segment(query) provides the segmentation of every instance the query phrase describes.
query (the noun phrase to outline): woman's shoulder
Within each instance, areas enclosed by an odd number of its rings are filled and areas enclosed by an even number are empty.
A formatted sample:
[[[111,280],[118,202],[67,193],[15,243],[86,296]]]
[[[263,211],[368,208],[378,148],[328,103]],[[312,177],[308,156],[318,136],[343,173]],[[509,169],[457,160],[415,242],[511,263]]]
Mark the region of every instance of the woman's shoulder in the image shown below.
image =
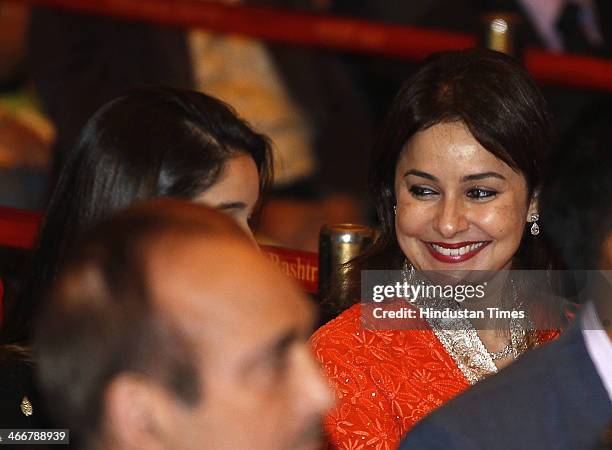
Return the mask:
[[[310,340],[313,351],[317,359],[324,364],[341,361],[343,365],[354,363],[360,366],[366,366],[370,363],[378,363],[385,361],[392,365],[404,365],[406,361],[405,356],[409,354],[418,357],[428,354],[437,341],[433,332],[429,329],[418,329],[410,327],[406,329],[390,326],[381,326],[376,323],[371,323],[363,316],[367,314],[368,306],[359,303],[350,307],[334,319],[321,327],[314,333]],[[395,322],[383,322],[382,325],[396,325]]]
[[[311,337],[311,344],[316,347],[319,343],[328,341],[328,339],[340,336],[344,334],[352,334],[361,328],[361,323],[360,325],[361,305],[357,303],[342,312],[335,318],[320,327]]]
[[[439,342],[431,329],[368,329],[364,316],[368,315],[368,305],[357,304],[348,309],[335,319],[317,330],[312,339],[313,351],[336,395],[336,404],[323,422],[331,444],[329,448],[363,448],[365,442],[375,443],[379,448],[396,448],[401,435],[414,425],[423,416],[467,387],[467,382],[454,362]]]

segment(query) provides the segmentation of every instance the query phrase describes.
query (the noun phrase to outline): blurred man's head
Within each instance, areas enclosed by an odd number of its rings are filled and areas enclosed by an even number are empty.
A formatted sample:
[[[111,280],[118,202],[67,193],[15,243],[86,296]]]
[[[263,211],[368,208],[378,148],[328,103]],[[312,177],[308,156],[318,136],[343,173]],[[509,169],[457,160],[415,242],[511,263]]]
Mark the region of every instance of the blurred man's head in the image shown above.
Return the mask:
[[[163,199],[133,209],[94,228],[63,269],[53,293],[49,311],[40,322],[37,338],[41,382],[51,407],[56,406],[59,421],[81,435],[88,446],[129,449],[301,449],[318,448],[321,416],[329,406],[329,393],[306,344],[313,322],[313,309],[294,287],[265,260],[233,221],[220,213],[201,206]]]

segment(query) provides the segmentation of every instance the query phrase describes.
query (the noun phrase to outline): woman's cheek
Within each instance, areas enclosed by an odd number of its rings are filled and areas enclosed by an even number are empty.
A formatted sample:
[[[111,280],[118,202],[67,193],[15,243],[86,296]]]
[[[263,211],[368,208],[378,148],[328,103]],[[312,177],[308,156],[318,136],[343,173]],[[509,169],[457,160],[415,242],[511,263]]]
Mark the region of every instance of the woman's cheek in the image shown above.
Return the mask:
[[[397,206],[398,208],[396,218],[396,227],[398,234],[405,235],[412,237],[419,237],[427,230],[427,224],[431,222],[431,208],[412,203]]]
[[[524,218],[526,211],[518,205],[514,204],[501,205],[491,206],[487,208],[483,208],[472,215],[472,222],[484,231],[498,239],[502,239],[507,236],[517,234],[521,235],[524,225]],[[518,229],[522,231],[517,233]]]

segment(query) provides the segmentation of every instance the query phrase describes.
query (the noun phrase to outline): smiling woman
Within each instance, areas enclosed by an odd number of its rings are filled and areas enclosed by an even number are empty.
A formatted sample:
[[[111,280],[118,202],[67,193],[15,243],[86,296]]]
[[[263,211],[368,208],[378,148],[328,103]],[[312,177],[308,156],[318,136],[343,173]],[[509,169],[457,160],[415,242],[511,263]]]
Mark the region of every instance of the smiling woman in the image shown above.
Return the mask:
[[[379,238],[366,254],[351,263],[353,300],[359,300],[361,270],[402,270],[404,282],[414,270],[456,270],[546,269],[553,267],[546,248],[537,236],[538,192],[545,161],[551,146],[552,132],[546,104],[529,75],[511,57],[485,50],[469,50],[438,54],[428,59],[399,92],[376,146],[370,173],[370,190],[375,200],[381,230]],[[553,337],[555,333],[523,331],[476,330],[469,320],[453,322],[450,328],[439,328],[439,322],[427,319],[424,330],[394,330],[376,331],[363,329],[360,303],[347,308],[340,316],[317,331],[312,339],[314,350],[337,394],[337,404],[325,422],[331,448],[395,448],[401,436],[426,414],[478,381],[508,364],[523,351]]]
[[[396,212],[396,233],[399,247],[417,270],[441,270],[452,268],[479,270],[497,270],[510,268],[523,236],[524,226],[537,211],[537,201],[534,195],[529,196],[526,178],[488,151],[475,139],[463,122],[458,121],[438,124],[417,133],[411,138],[400,154],[395,174]]]

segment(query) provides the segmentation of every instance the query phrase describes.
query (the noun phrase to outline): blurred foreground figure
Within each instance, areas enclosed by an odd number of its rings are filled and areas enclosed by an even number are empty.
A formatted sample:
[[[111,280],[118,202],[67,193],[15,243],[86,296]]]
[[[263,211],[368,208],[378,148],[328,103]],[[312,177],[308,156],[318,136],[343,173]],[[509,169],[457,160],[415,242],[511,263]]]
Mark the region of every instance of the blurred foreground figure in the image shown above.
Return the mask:
[[[546,224],[545,231],[569,269],[599,269],[589,274],[589,283],[579,291],[579,298],[585,303],[574,323],[558,340],[532,352],[499,374],[484,381],[432,414],[411,431],[400,449],[464,449],[477,450],[526,449],[591,450],[612,448],[612,180],[611,135],[603,138],[595,135],[603,129],[593,122],[588,138],[580,137],[577,141],[566,141],[575,152],[564,152],[565,157],[555,159],[556,167],[545,183],[541,193],[542,223]],[[578,281],[585,272],[575,272]],[[608,113],[602,122],[611,120]]]
[[[60,274],[46,315],[40,321],[37,336],[40,382],[50,406],[56,408],[58,422],[68,426],[82,448],[135,449],[316,449],[320,444],[320,420],[331,399],[305,342],[313,325],[313,310],[285,277],[272,268],[233,221],[221,213],[202,206],[171,200],[159,200],[131,209],[97,226],[84,239]]]

